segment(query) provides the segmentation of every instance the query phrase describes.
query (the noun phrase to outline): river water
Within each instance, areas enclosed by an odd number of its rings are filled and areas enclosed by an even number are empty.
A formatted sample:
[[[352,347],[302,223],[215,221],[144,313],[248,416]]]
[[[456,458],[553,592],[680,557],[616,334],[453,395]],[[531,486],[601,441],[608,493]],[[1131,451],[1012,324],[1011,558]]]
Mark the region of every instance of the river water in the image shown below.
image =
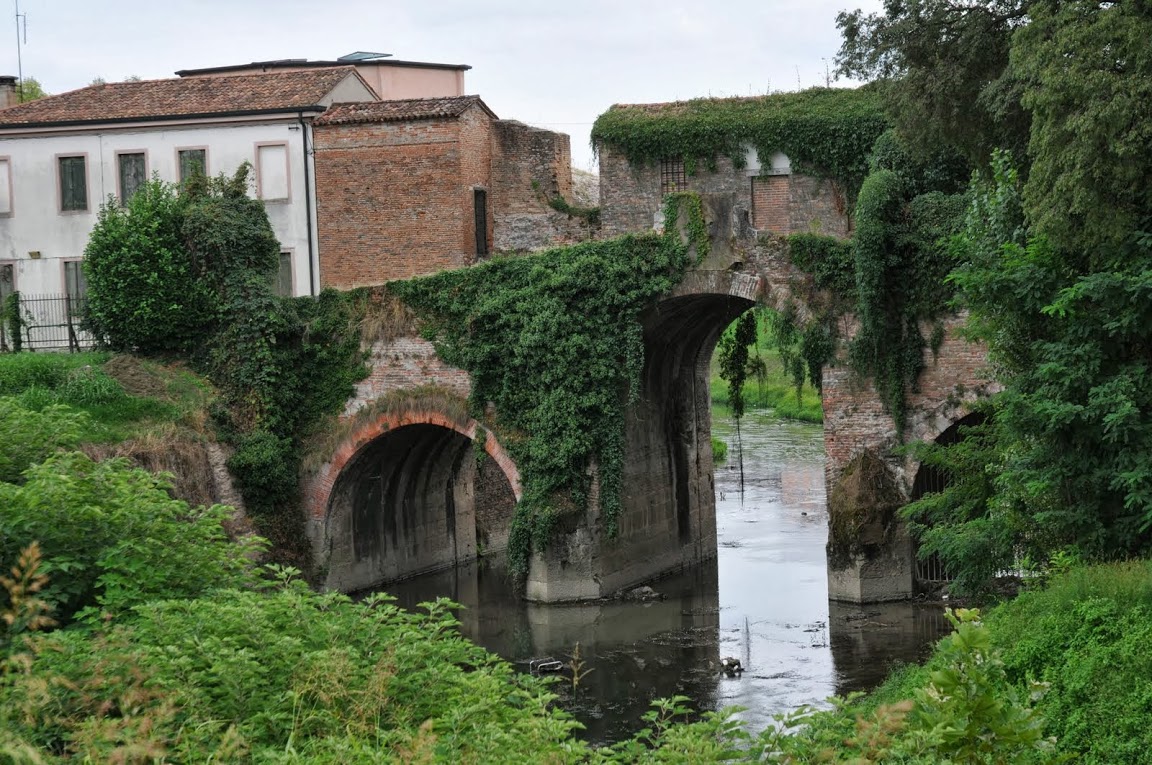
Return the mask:
[[[515,598],[506,574],[498,564],[484,562],[414,579],[387,587],[406,607],[444,595],[466,606],[459,612],[464,635],[527,670],[532,659],[554,658],[569,666],[578,643],[582,677],[574,689],[567,666],[557,687],[563,702],[586,727],[585,736],[596,743],[620,739],[643,727],[640,718],[653,699],[683,694],[700,711],[738,706],[753,732],[770,725],[772,716],[805,705],[823,705],[828,696],[875,687],[896,662],[918,661],[947,629],[941,608],[914,603],[856,606],[828,601],[824,548],[827,534],[821,426],[776,420],[764,411],[745,414],[739,446],[730,422],[716,417],[714,434],[729,444],[728,462],[716,467],[718,553],[715,561],[652,583],[663,600],[552,606],[525,603]],[[729,678],[717,669],[720,657],[738,657],[746,672]],[[743,492],[738,464],[742,451]]]

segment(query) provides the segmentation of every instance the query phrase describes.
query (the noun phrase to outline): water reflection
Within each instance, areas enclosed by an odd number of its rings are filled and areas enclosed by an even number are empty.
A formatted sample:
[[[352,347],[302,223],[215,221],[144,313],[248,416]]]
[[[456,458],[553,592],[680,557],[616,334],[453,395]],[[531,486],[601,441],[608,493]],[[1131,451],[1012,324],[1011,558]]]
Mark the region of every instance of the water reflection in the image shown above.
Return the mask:
[[[652,699],[679,694],[688,696],[699,710],[742,705],[742,716],[755,731],[767,726],[771,716],[807,704],[820,705],[829,695],[869,689],[882,680],[893,662],[919,660],[946,626],[939,610],[907,603],[860,607],[828,602],[824,548],[827,532],[823,476],[824,458],[821,427],[777,421],[754,411],[745,416],[740,447],[728,422],[715,422],[715,434],[729,443],[732,464],[716,468],[718,555],[714,562],[652,583],[664,600],[549,606],[518,601],[505,573],[498,565],[473,565],[412,580],[387,588],[408,606],[443,595],[462,603],[462,631],[471,639],[527,669],[533,658],[554,657],[566,663],[578,642],[587,673],[573,697],[570,688],[563,695],[594,741],[613,741],[636,731]],[[723,656],[739,657],[746,672],[731,679],[718,673],[718,659]],[[743,491],[735,464],[740,453],[744,463]]]

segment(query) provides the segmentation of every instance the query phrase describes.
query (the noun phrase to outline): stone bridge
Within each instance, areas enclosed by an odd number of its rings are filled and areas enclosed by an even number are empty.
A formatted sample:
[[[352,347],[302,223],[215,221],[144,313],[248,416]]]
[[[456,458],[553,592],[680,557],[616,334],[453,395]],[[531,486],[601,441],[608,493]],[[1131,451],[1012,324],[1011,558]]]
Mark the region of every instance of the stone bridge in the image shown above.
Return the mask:
[[[558,602],[600,598],[716,555],[716,524],[711,441],[710,360],[720,334],[729,323],[758,302],[779,306],[808,279],[788,262],[782,240],[747,235],[721,198],[705,198],[712,245],[711,255],[642,317],[646,353],[639,401],[627,410],[623,506],[615,539],[602,532],[595,497],[579,520],[562,529],[549,548],[532,559],[525,594],[531,600]],[[483,428],[467,415],[468,375],[441,362],[428,342],[408,335],[377,342],[372,349],[372,370],[349,405],[332,457],[306,477],[309,533],[327,586],[349,592],[463,562],[507,546],[509,522],[521,488],[515,464],[491,434],[474,441]],[[953,319],[939,353],[929,360],[917,392],[910,397],[907,431],[899,435],[874,390],[842,364],[824,368],[823,398],[826,481],[830,494],[851,461],[865,450],[883,456],[898,487],[908,497],[918,465],[889,453],[902,440],[935,440],[967,412],[966,405],[983,392],[980,370],[986,361],[984,350],[957,337]],[[829,594],[833,599],[864,602],[905,598],[913,593],[913,552],[910,538],[897,521],[867,529],[852,555],[829,560]],[[477,459],[477,442],[490,459]]]

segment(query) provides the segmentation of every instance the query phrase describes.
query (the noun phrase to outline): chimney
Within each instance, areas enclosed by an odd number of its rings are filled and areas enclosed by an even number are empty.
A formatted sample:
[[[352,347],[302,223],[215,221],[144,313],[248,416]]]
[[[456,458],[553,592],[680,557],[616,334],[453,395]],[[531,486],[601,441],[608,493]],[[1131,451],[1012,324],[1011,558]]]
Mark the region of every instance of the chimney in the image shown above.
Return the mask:
[[[18,102],[17,87],[17,77],[9,75],[0,75],[0,109],[10,106],[15,106]]]

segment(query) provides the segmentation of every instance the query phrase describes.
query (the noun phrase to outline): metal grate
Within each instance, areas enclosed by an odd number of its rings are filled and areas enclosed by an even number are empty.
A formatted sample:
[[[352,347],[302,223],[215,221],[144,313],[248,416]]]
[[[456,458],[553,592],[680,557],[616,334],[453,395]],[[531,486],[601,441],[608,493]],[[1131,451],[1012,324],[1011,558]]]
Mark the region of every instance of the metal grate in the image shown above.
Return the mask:
[[[661,163],[661,194],[665,195],[686,190],[687,186],[683,159],[663,159]]]
[[[96,344],[95,339],[81,326],[85,302],[84,298],[64,294],[28,295],[21,293],[19,298],[21,323],[21,345],[23,350],[67,350],[73,352],[94,348]],[[15,351],[15,344],[8,322],[0,322],[0,352]]]

